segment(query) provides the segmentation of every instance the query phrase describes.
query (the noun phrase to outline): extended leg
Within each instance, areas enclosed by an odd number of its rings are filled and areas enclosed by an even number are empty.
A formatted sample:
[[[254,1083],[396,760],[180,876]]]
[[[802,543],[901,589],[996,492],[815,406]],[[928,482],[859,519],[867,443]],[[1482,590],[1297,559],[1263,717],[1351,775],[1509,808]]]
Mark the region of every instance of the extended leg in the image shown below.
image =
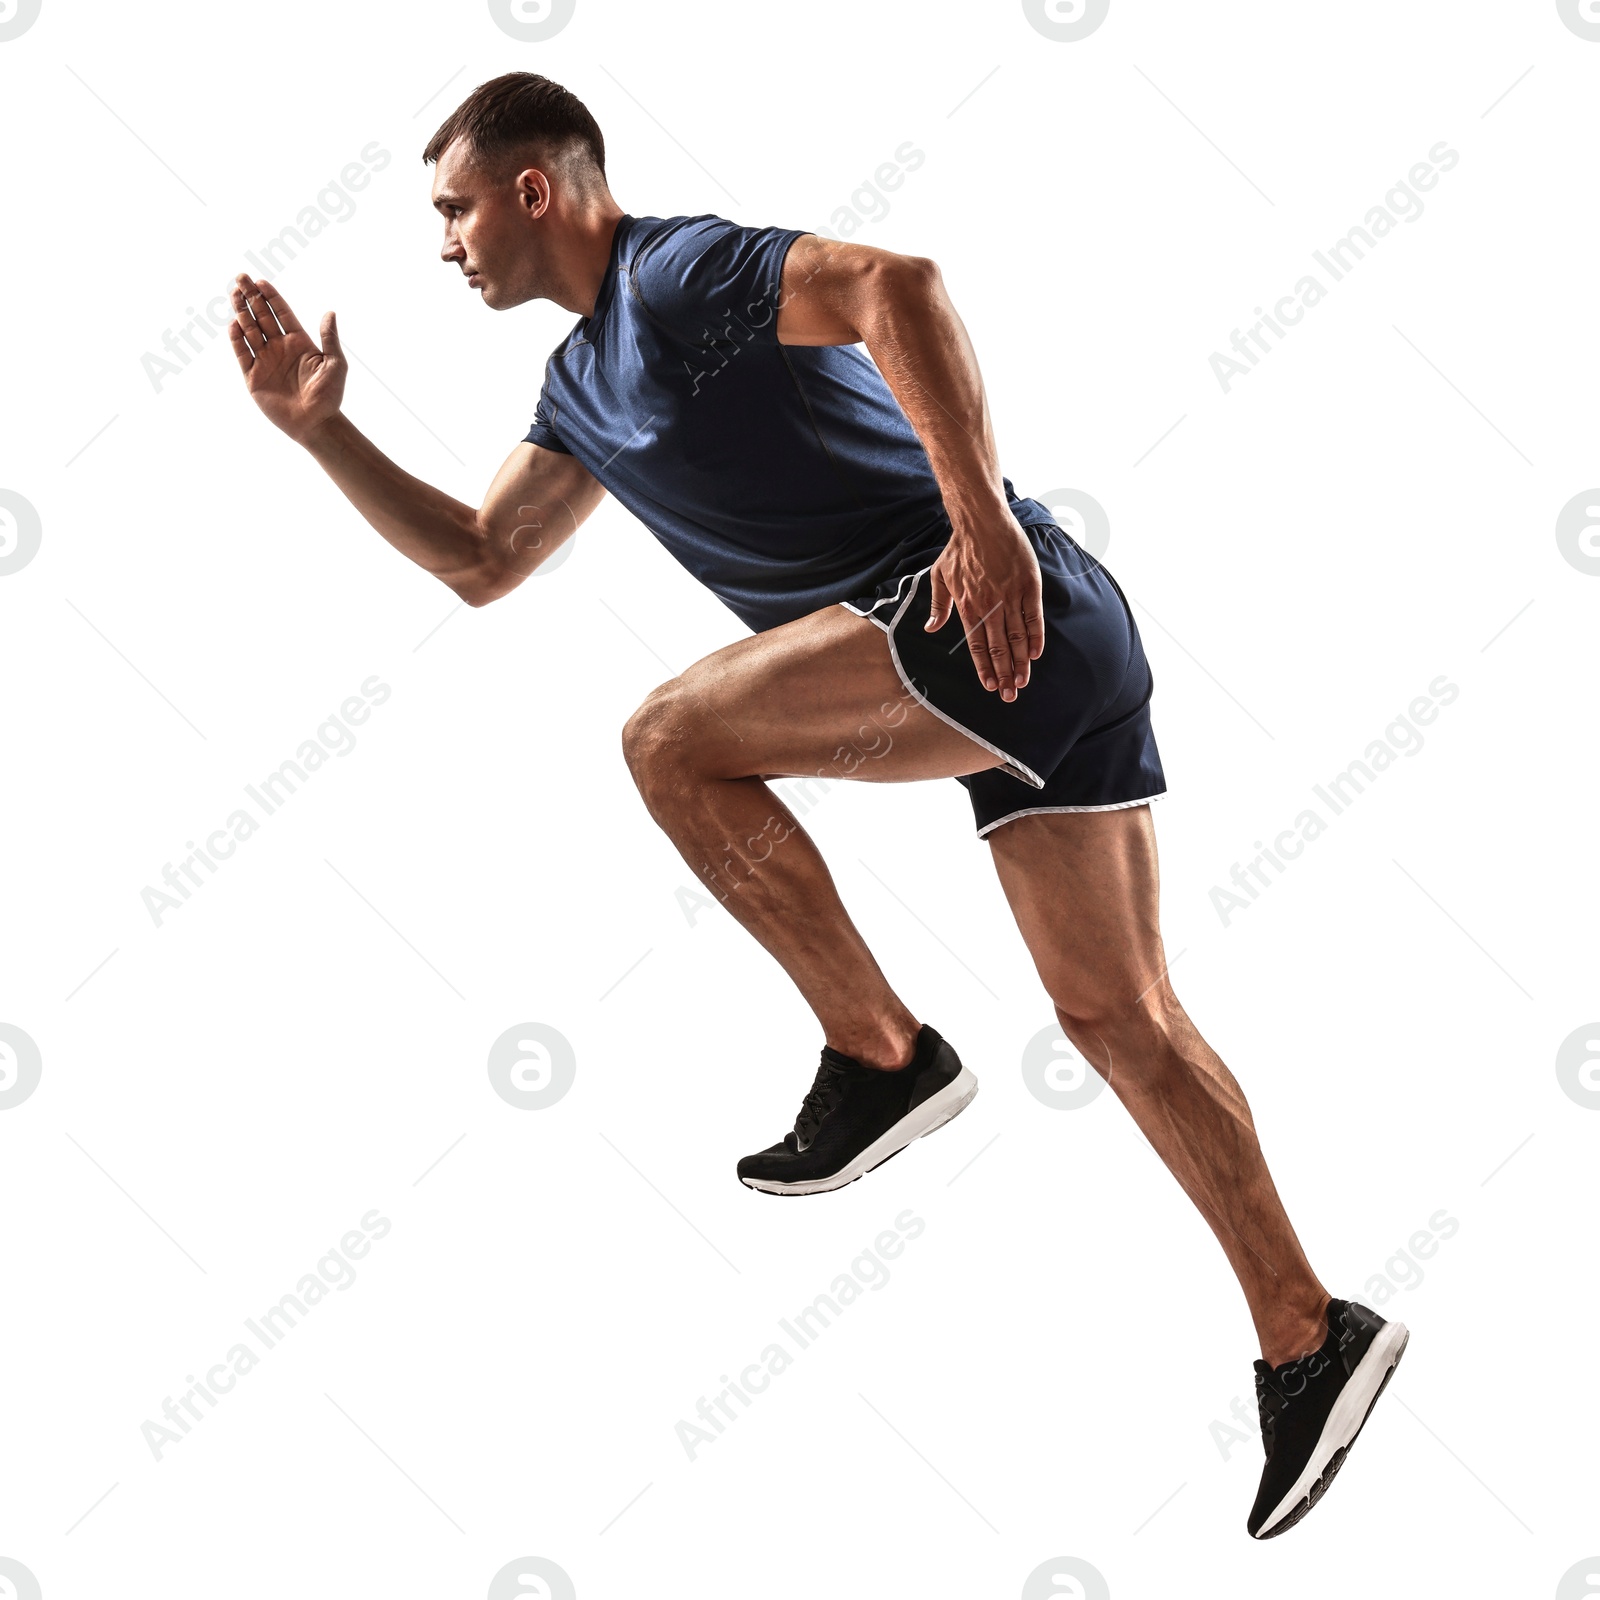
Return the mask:
[[[1255,1323],[1264,1359],[1276,1366],[1323,1344],[1328,1295],[1309,1265],[1267,1169],[1247,1103],[1233,1076],[1196,1030],[1171,989],[1159,928],[1157,853],[1149,806],[1115,811],[1041,814],[1009,821],[988,836],[999,877],[1064,1032],[1116,1094],[1212,1228],[1238,1277]]]
[[[842,904],[828,869],[806,832],[763,780],[768,775],[900,781],[967,774],[994,766],[998,758],[922,707],[902,689],[882,632],[867,620],[835,606],[719,650],[651,693],[623,729],[624,753],[649,811],[708,889],[781,962],[822,1023],[827,1045],[870,1066],[900,1067],[910,1059],[919,1024],[890,986]]]

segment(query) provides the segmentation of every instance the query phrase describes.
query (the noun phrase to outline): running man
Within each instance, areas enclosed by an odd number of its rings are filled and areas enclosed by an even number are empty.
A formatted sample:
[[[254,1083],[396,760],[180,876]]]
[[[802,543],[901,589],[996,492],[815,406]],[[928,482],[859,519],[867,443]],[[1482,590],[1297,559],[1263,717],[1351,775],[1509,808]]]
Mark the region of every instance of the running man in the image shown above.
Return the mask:
[[[381,536],[475,607],[504,597],[564,544],[609,491],[753,631],[654,690],[623,727],[623,750],[646,807],[703,882],[787,971],[818,1018],[825,1041],[816,1078],[784,1140],[738,1163],[741,1181],[768,1194],[809,1195],[842,1187],[961,1112],[978,1087],[952,1046],[899,999],[853,924],[811,839],[765,780],[779,776],[961,781],[1061,1030],[1110,1086],[1214,1231],[1245,1293],[1260,1343],[1256,1382],[1267,1461],[1247,1531],[1268,1538],[1297,1523],[1329,1484],[1405,1347],[1407,1329],[1324,1290],[1284,1213],[1239,1086],[1184,1013],[1165,972],[1151,803],[1166,787],[1149,717],[1152,677],[1129,606],[1111,575],[1001,473],[976,356],[933,261],[789,229],[741,226],[716,216],[630,216],[610,195],[601,130],[579,100],[549,79],[519,71],[479,86],[424,149],[445,234],[442,255],[496,311],[546,299],[581,317],[548,359],[533,422],[475,509],[406,474],[341,412],[347,367],[331,311],[315,344],[271,283],[239,275],[230,335],[251,396],[273,424],[306,449]]]

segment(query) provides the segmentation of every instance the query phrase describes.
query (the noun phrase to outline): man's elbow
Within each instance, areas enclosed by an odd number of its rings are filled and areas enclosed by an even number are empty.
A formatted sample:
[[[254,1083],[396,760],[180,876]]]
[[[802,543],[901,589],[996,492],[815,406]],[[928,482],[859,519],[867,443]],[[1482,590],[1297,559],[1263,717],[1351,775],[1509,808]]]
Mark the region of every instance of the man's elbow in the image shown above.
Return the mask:
[[[895,277],[915,293],[930,293],[942,286],[942,274],[938,263],[930,257],[903,255],[896,258],[895,265]]]
[[[942,276],[938,263],[928,257],[895,254],[880,264],[878,280],[880,303],[894,307],[903,314],[921,314],[944,300],[945,294]]]
[[[443,579],[465,604],[478,609],[506,594],[514,584],[505,582],[504,576],[485,567],[479,567],[453,574]]]
[[[517,585],[521,576],[510,573],[505,551],[497,544],[490,531],[475,517],[470,530],[471,544],[464,554],[466,559],[455,571],[437,574],[469,606],[480,608],[501,597]]]

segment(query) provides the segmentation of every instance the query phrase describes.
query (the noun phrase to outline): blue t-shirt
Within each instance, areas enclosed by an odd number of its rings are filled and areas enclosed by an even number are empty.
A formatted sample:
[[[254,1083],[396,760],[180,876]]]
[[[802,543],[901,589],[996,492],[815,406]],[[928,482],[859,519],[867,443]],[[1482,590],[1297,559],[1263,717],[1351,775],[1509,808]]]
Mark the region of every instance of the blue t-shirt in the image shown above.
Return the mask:
[[[680,563],[758,633],[833,603],[869,595],[908,551],[938,551],[951,528],[925,449],[864,346],[784,346],[776,337],[782,263],[792,242],[808,230],[744,227],[712,215],[668,218],[621,217],[592,315],[579,321],[550,357],[528,442],[574,455],[613,496],[642,521]],[[1001,480],[1013,513],[1023,526],[1054,521],[1047,506],[1015,497],[1010,480]]]

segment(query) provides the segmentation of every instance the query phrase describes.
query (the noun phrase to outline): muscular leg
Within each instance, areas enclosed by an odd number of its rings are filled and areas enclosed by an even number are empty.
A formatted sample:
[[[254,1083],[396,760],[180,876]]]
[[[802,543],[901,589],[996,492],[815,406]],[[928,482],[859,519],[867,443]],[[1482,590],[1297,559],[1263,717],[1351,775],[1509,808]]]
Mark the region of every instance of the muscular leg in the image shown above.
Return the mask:
[[[1328,1294],[1310,1267],[1267,1170],[1247,1103],[1233,1077],[1187,1017],[1168,980],[1158,920],[1158,867],[1149,806],[1107,812],[1038,814],[1008,822],[988,836],[999,877],[1064,1033],[1108,1083],[1214,1231],[1239,1280],[1255,1323],[1264,1359],[1276,1365],[1322,1346]]]
[[[835,605],[717,651],[651,693],[622,730],[625,756],[647,807],[705,885],[786,969],[821,1022],[828,1045],[868,1065],[894,1069],[910,1060],[919,1024],[891,988],[841,902],[828,869],[806,832],[762,779],[783,776],[902,781],[969,774],[998,764],[998,758],[918,704],[902,687],[880,628]]]

